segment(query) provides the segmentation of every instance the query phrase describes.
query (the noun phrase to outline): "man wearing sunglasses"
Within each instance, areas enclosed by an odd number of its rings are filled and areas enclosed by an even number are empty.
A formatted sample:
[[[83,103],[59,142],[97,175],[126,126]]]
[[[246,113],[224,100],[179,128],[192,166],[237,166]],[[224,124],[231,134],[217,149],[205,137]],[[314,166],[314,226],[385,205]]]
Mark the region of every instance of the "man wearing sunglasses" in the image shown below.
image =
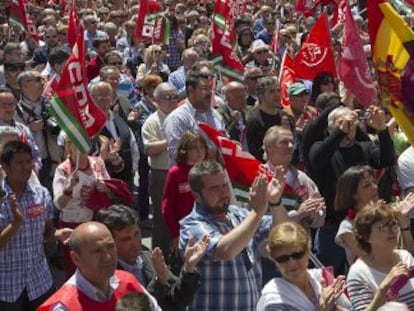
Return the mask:
[[[49,53],[54,50],[59,46],[58,34],[57,30],[55,26],[50,26],[46,28],[45,33],[43,37],[43,39],[45,43],[44,45],[40,46],[35,50],[33,54],[32,67],[34,68],[40,65],[46,66],[45,65],[47,64],[48,58]]]
[[[15,59],[7,61],[4,64],[4,73],[5,79],[6,81],[5,86],[11,89],[17,101],[18,99],[19,101],[21,94],[21,90],[19,85],[17,81],[17,78],[20,73],[24,71],[26,66],[23,60],[23,58],[19,59]]]
[[[17,81],[22,92],[21,97],[17,105],[16,114],[16,120],[28,126],[32,133],[39,149],[42,160],[42,167],[39,172],[39,179],[42,185],[51,190],[52,188],[52,176],[56,167],[62,160],[63,153],[61,148],[57,147],[57,136],[60,130],[56,122],[49,112],[50,101],[43,96],[44,79],[41,77],[40,73],[34,70],[28,70],[19,74]]]
[[[200,61],[193,66],[187,73],[186,78],[186,90],[189,98],[178,108],[169,115],[165,121],[165,130],[167,138],[170,161],[170,167],[175,164],[177,150],[182,134],[187,131],[202,132],[198,126],[198,122],[202,122],[206,123],[217,130],[225,133],[225,127],[221,116],[216,110],[212,108],[212,96],[214,96],[213,86],[214,84],[214,71],[211,63],[207,61]],[[213,142],[209,139],[207,142],[209,150],[209,157],[214,158],[217,150]]]

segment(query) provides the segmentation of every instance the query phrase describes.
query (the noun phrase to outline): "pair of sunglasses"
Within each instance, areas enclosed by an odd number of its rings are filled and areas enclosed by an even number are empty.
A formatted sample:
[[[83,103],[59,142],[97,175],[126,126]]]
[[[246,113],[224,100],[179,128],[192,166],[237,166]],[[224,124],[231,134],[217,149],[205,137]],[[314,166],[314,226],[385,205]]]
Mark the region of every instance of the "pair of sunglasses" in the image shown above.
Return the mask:
[[[291,253],[293,254],[284,255],[277,257],[274,258],[275,261],[281,264],[281,263],[285,263],[289,261],[291,259],[295,260],[299,260],[303,258],[306,253],[306,251],[300,251],[302,252]]]

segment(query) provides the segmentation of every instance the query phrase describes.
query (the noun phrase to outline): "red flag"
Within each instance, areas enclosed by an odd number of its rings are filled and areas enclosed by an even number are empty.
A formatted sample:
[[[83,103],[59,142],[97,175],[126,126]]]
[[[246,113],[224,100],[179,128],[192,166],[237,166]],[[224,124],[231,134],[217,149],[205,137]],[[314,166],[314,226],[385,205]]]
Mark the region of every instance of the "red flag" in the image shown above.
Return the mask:
[[[218,68],[218,69],[222,74],[241,81],[243,78],[244,67],[236,53],[234,47],[236,40],[236,32],[234,23],[235,15],[233,10],[234,6],[234,0],[216,0],[214,8],[214,14],[212,48],[213,62]]]
[[[296,5],[296,10],[297,12],[301,12],[305,17],[312,16],[313,14],[313,10],[314,4],[312,0],[297,0]]]
[[[363,106],[367,107],[373,103],[377,98],[377,91],[376,86],[370,72],[370,68],[360,40],[358,27],[356,25],[351,12],[350,7],[347,1],[345,1],[345,33],[342,44],[342,49],[338,65],[338,75],[340,79],[344,84],[347,89],[351,91]]]
[[[331,45],[331,40],[326,11],[320,17],[310,32],[306,40],[297,54],[295,58],[295,71],[298,77],[303,79],[312,80],[319,72],[329,72],[334,76],[336,76],[335,63],[334,57]]]
[[[77,40],[78,35],[84,36],[83,35],[83,33],[80,33],[80,24],[77,12],[75,1],[72,1],[72,3],[69,14],[69,20],[67,38],[69,46],[73,47],[75,44]]]
[[[62,73],[57,90],[53,96],[51,103],[51,112],[55,117],[58,124],[80,151],[84,153],[88,152],[90,144],[90,138],[100,132],[106,121],[106,117],[102,110],[97,106],[91,98],[88,91],[86,73],[85,45],[83,36],[79,36],[76,43]],[[82,26],[80,27],[81,34],[83,32]]]
[[[167,26],[167,19],[164,17],[161,6],[156,0],[142,0],[140,3],[140,7],[138,13],[137,24],[136,22],[135,36],[143,41],[150,41],[153,43],[165,43],[166,38],[169,34],[169,30]]]
[[[10,15],[10,22],[18,26],[19,28],[28,33],[37,41],[40,39],[36,29],[36,27],[27,11],[26,4],[24,0],[12,0],[11,4]]]
[[[294,63],[289,53],[284,53],[281,66],[279,79],[280,87],[281,103],[283,107],[288,107],[290,106],[288,90],[291,84],[295,82],[297,78],[296,79],[296,74],[294,70]]]

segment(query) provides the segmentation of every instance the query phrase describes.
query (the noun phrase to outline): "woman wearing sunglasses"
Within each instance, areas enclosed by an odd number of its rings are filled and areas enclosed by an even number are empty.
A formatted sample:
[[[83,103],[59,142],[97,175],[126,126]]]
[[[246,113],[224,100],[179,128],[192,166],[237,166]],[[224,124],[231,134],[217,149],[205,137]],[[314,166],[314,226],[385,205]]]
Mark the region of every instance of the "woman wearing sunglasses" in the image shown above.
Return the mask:
[[[397,220],[395,212],[392,207],[381,202],[370,204],[362,209],[356,216],[354,232],[358,247],[364,251],[364,255],[360,258],[351,266],[347,279],[348,289],[348,293],[354,309],[356,311],[362,310],[367,311],[376,310],[389,300],[392,300],[407,304],[410,310],[414,310],[414,279],[410,278],[413,274],[410,271],[414,265],[414,259],[408,251],[397,248],[400,230],[405,230]]]
[[[323,269],[308,269],[308,262],[310,253],[311,243],[309,236],[305,230],[301,225],[291,222],[284,222],[274,227],[269,234],[267,247],[271,258],[283,277],[272,279],[263,289],[261,297],[257,306],[257,311],[292,311],[296,310],[307,311],[314,311],[349,310],[351,306],[348,300],[342,293],[344,289],[345,281],[344,276],[340,276],[334,280],[332,275],[324,277]]]

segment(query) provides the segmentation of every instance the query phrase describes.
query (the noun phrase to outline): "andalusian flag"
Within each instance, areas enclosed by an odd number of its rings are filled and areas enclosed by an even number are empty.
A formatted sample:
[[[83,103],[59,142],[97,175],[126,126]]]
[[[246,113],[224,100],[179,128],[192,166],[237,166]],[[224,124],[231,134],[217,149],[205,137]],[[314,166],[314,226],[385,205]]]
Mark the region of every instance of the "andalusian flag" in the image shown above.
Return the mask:
[[[236,38],[236,32],[234,22],[235,17],[234,12],[234,8],[236,5],[235,0],[216,0],[214,8],[213,36],[212,43],[212,54],[213,58],[212,62],[220,73],[234,80],[243,80],[244,67],[239,58],[234,48],[237,41]]]
[[[414,74],[413,55],[414,57],[414,33],[404,20],[387,1],[381,0],[371,0],[367,1],[369,34],[371,41],[373,61],[378,72],[378,79],[382,100],[408,138],[411,144],[414,144],[414,83],[411,81]]]
[[[51,102],[51,112],[54,117],[61,128],[67,135],[73,144],[78,148],[81,153],[87,153],[90,148],[90,137],[99,134],[106,121],[106,117],[103,111],[95,105],[89,94],[87,87],[85,49],[84,40],[83,36],[78,36],[77,41],[67,62],[63,71],[56,91],[53,95]],[[80,33],[84,32],[80,26]]]

